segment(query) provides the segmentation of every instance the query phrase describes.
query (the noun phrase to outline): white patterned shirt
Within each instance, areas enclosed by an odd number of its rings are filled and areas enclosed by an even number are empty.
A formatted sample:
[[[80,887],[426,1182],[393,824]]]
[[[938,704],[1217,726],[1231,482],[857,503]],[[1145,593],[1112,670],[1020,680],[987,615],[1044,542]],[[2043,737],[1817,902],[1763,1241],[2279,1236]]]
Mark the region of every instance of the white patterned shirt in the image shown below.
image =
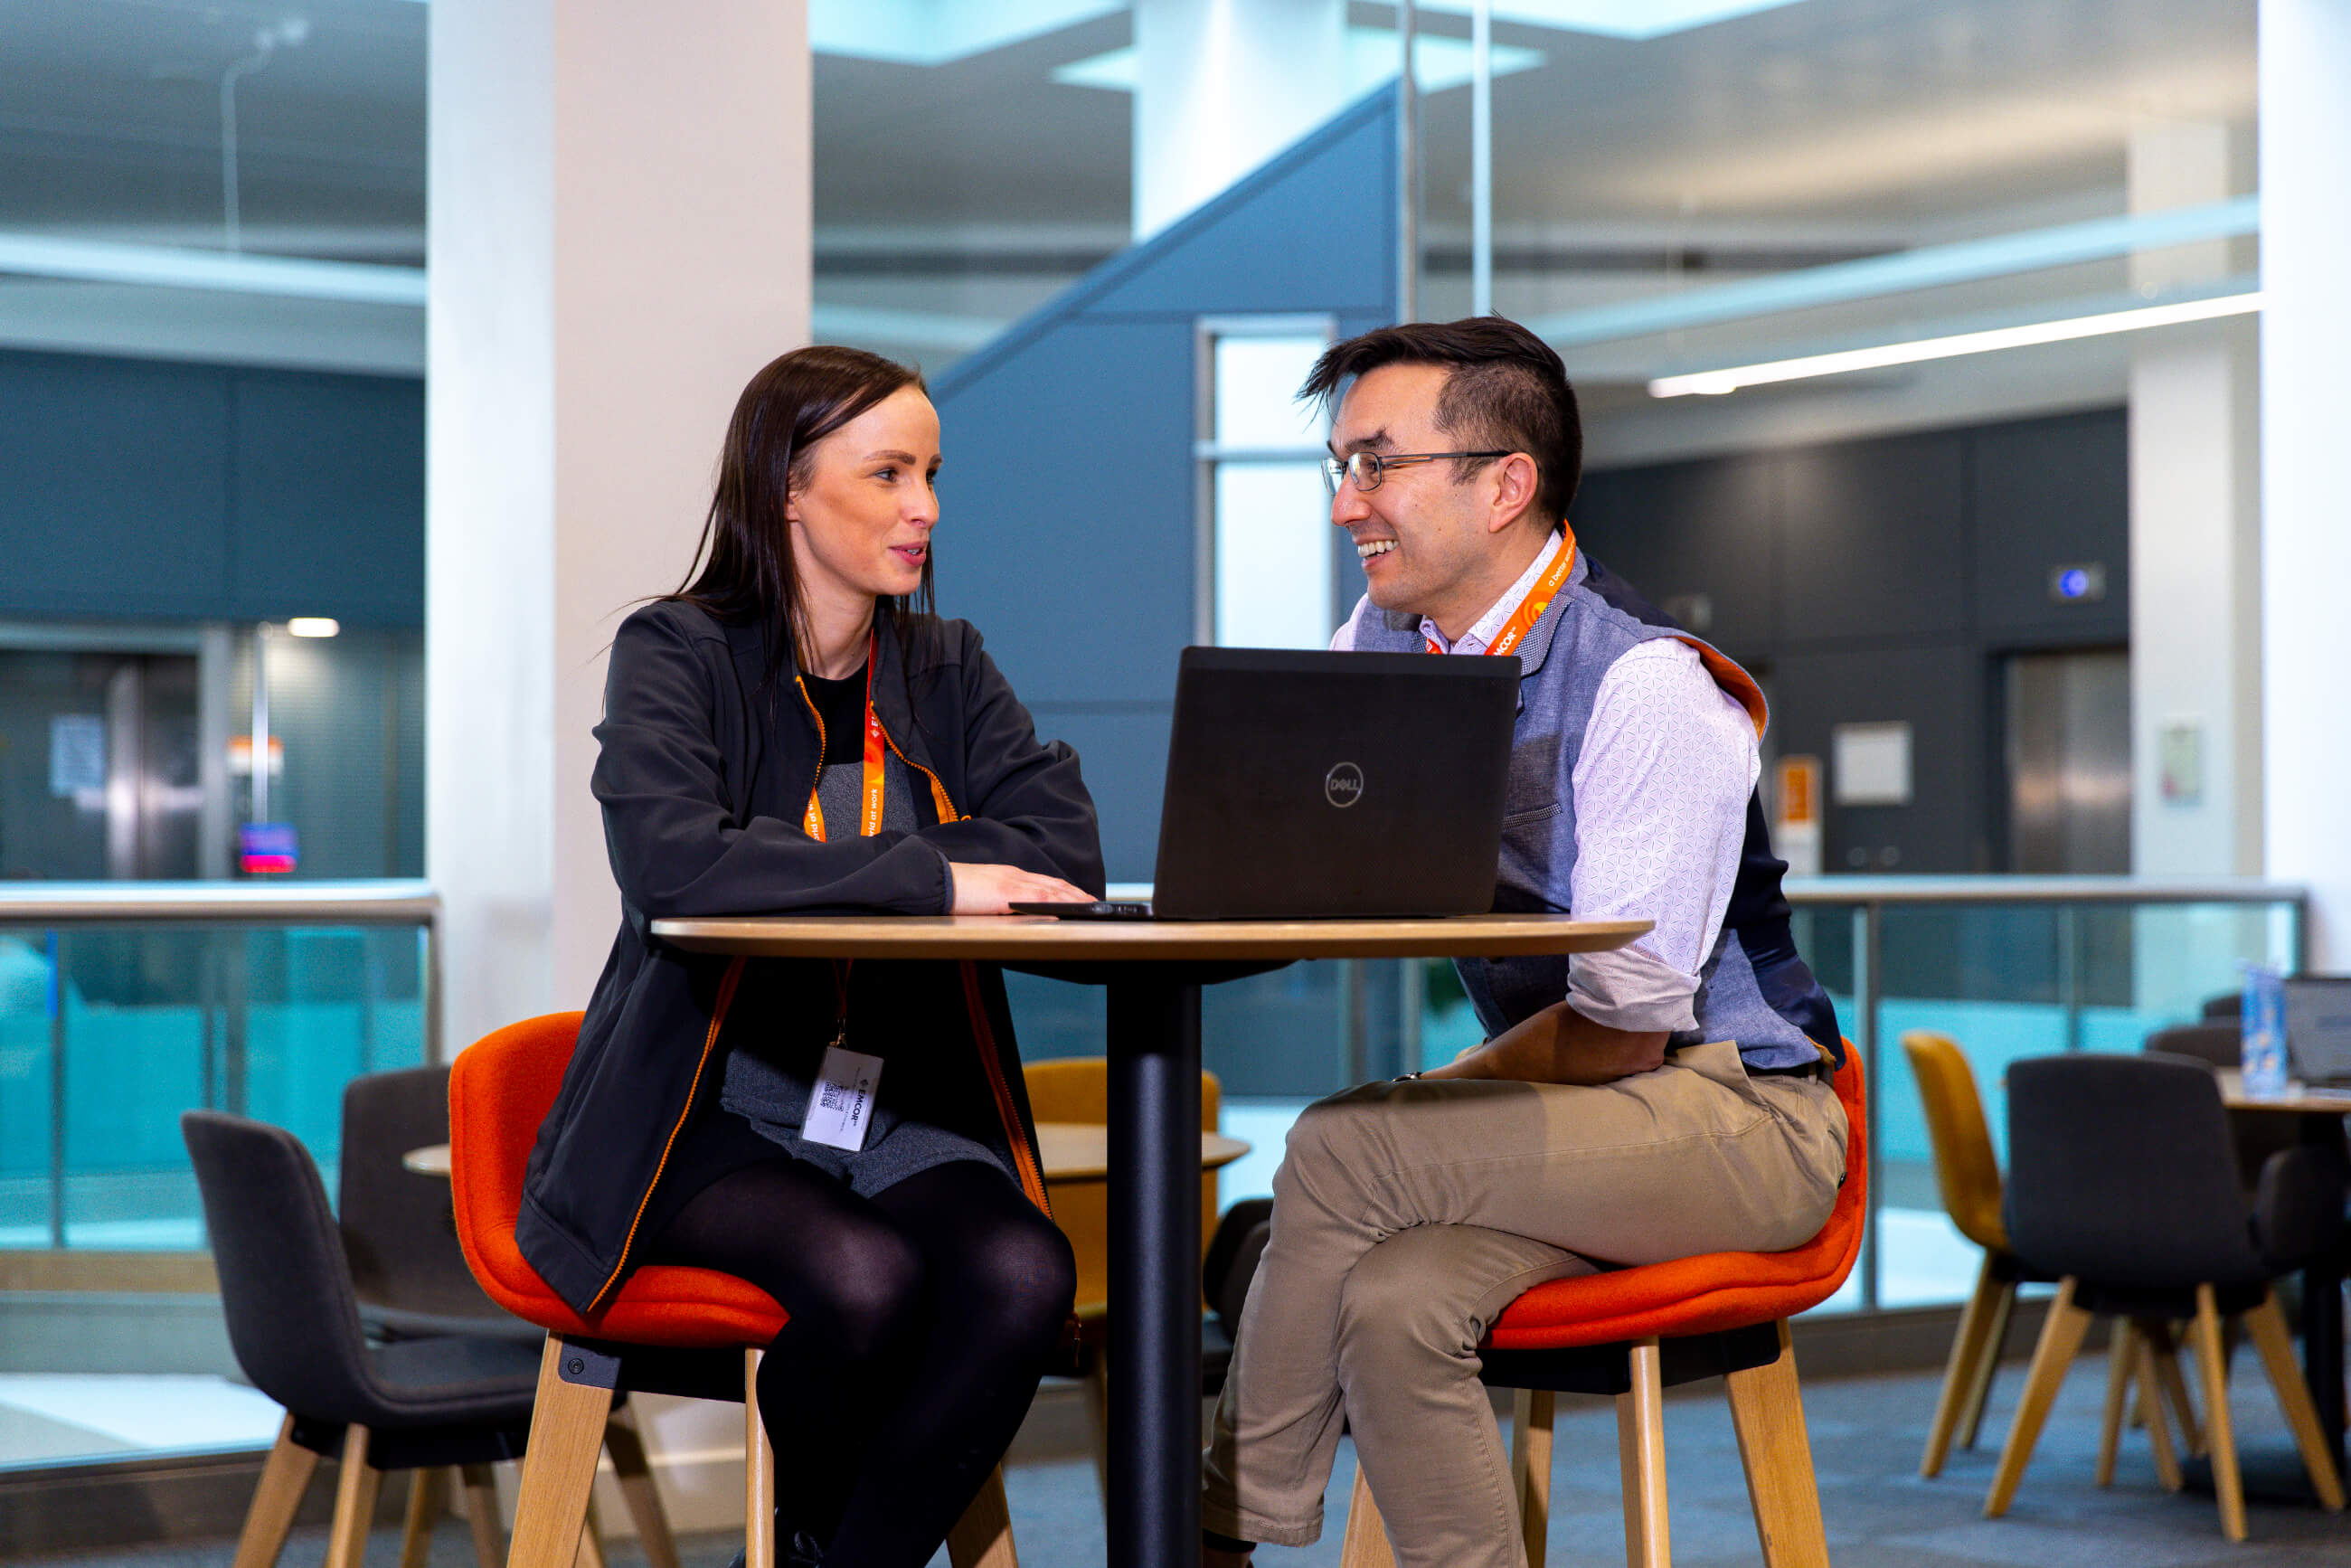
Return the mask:
[[[1747,806],[1760,773],[1758,737],[1746,708],[1714,684],[1693,648],[1669,637],[1642,642],[1615,661],[1599,685],[1572,779],[1578,844],[1571,887],[1573,911],[1581,919],[1650,919],[1654,928],[1622,949],[1572,956],[1567,1000],[1578,1013],[1604,1026],[1632,1031],[1695,1029],[1693,999],[1722,926],[1744,844]],[[1555,533],[1551,545],[1460,639],[1449,642],[1424,617],[1423,634],[1453,654],[1482,654],[1562,545]],[[1332,651],[1353,651],[1356,623],[1352,617],[1331,639]]]

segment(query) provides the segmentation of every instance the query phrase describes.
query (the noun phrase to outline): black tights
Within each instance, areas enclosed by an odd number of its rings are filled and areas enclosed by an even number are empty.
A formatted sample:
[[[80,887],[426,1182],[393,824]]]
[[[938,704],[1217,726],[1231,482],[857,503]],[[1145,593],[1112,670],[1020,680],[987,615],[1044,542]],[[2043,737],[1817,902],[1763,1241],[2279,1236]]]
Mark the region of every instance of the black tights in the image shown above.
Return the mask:
[[[933,1166],[867,1199],[808,1165],[781,1156],[729,1172],[688,1201],[646,1251],[647,1261],[712,1268],[758,1284],[786,1308],[790,1320],[768,1347],[757,1380],[762,1417],[775,1451],[779,1511],[786,1531],[804,1530],[825,1546],[828,1568],[922,1568],[1012,1440],[1056,1344],[1074,1293],[1074,1263],[1067,1239],[997,1170],[970,1161]]]

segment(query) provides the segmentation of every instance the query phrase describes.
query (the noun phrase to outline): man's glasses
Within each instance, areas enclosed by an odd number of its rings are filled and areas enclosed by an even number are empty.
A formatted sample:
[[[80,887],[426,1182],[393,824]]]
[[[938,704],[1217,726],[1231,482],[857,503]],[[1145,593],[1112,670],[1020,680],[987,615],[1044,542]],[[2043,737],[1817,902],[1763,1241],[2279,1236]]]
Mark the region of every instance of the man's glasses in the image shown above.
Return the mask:
[[[1361,450],[1343,457],[1332,456],[1322,458],[1320,463],[1328,492],[1335,497],[1343,484],[1351,482],[1360,493],[1378,489],[1388,468],[1447,459],[1492,459],[1511,455],[1506,450],[1384,455]]]

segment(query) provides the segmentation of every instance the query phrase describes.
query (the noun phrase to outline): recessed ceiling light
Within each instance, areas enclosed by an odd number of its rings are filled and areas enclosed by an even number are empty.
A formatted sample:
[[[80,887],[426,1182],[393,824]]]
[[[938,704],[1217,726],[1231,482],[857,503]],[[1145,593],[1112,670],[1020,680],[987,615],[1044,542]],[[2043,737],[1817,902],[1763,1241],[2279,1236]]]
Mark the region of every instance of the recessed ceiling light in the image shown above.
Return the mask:
[[[326,617],[294,617],[287,622],[287,630],[290,635],[300,638],[332,638],[340,633],[340,623],[336,619]]]

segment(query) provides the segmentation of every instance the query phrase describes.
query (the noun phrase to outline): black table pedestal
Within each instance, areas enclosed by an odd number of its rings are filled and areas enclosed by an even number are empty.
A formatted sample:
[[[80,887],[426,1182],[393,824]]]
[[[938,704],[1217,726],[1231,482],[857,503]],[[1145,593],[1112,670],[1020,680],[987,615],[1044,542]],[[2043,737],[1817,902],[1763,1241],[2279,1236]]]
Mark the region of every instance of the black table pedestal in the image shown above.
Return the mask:
[[[1109,1087],[1109,1291],[1115,1323],[1111,1336],[1107,1537],[1109,1568],[1174,1568],[1196,1563],[1199,1544],[1200,1367],[1200,987],[1132,972],[1109,984],[1107,1030]]]

